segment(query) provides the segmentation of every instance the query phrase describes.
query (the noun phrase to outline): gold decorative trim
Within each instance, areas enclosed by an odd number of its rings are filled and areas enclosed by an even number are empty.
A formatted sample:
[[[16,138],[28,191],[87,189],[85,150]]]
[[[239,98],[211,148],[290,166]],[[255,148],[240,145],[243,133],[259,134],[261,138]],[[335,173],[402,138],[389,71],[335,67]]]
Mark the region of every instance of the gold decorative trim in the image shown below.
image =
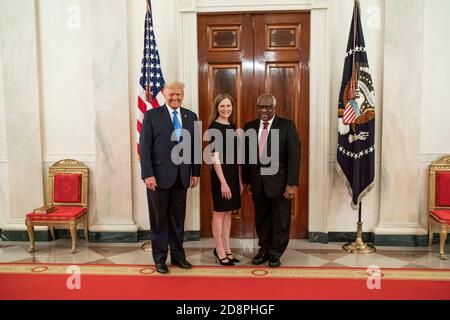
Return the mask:
[[[366,279],[370,276],[375,276],[367,273],[367,269],[359,268],[328,268],[320,267],[316,268],[298,267],[267,268],[263,267],[236,267],[228,268],[218,267],[196,266],[188,270],[175,267],[169,266],[170,272],[168,275],[161,275],[156,272],[153,265],[88,265],[77,265],[80,269],[81,274],[87,275],[124,276],[165,277],[208,277],[253,278],[294,278],[317,279]],[[439,281],[450,281],[450,272],[447,270],[382,269],[382,273],[379,276],[384,280],[416,280]],[[0,274],[68,274],[73,273],[67,268],[74,265],[54,264],[28,264],[6,263],[0,265]]]
[[[441,171],[446,171],[450,172],[450,156],[443,156],[432,163],[429,168],[429,210],[432,210],[436,208],[436,202],[435,196],[436,198],[436,192],[435,188],[436,184],[436,172],[438,171],[443,172]]]
[[[88,207],[88,197],[89,193],[88,188],[89,170],[87,166],[83,163],[79,161],[72,159],[65,159],[57,162],[52,165],[49,169],[48,183],[47,192],[47,205],[80,205],[84,207]],[[58,173],[67,173],[72,174],[74,173],[82,175],[82,192],[81,203],[61,203],[53,201],[54,193],[54,176]]]
[[[441,165],[445,166],[448,169],[450,165],[450,158],[449,154],[438,159],[432,163],[432,166],[436,166],[439,167]]]
[[[447,260],[447,257],[444,251],[445,244],[447,236],[448,223],[447,221],[443,221],[436,217],[431,211],[436,210],[449,210],[450,207],[445,207],[439,206],[436,202],[436,178],[437,172],[450,172],[450,156],[448,155],[440,158],[435,161],[430,165],[429,170],[429,185],[428,202],[429,206],[428,211],[428,242],[430,246],[432,244],[434,229],[439,227],[440,235],[439,237],[440,241],[439,249],[440,253],[440,260]]]
[[[55,163],[49,167],[49,172],[47,180],[47,202],[45,206],[75,206],[88,209],[88,197],[89,193],[88,189],[89,183],[89,168],[82,162],[72,159],[64,159]],[[82,222],[85,235],[85,239],[88,240],[88,214],[87,210],[83,213],[75,218],[64,220],[55,219],[51,220],[39,220],[33,221],[33,218],[26,218],[25,222],[30,241],[29,252],[35,252],[35,247],[34,226],[48,226],[51,234],[52,239],[55,239],[54,228],[64,226],[68,227],[70,231],[72,243],[72,253],[76,253],[77,235],[77,224]],[[61,173],[66,174],[74,174],[81,175],[81,197],[80,201],[72,203],[58,202],[54,201],[54,176]]]

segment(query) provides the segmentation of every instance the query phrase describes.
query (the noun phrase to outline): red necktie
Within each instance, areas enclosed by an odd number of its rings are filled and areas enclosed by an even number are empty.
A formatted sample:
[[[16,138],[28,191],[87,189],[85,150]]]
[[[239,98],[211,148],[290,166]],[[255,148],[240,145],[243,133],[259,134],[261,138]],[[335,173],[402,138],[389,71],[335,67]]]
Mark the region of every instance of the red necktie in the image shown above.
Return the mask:
[[[262,157],[265,147],[269,131],[268,128],[269,124],[270,123],[266,121],[264,122],[263,123],[263,127],[259,140],[259,152],[260,158]]]

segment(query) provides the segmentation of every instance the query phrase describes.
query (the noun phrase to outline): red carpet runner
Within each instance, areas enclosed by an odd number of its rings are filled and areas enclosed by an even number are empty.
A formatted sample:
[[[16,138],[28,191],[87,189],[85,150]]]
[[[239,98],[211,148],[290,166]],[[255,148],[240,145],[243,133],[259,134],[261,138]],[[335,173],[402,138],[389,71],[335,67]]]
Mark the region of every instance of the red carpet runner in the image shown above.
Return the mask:
[[[446,270],[429,270],[383,269],[381,275],[370,278],[365,269],[343,268],[303,268],[283,267],[279,269],[247,267],[222,268],[216,267],[195,267],[190,270],[183,270],[172,266],[170,275],[159,275],[150,266],[112,265],[84,265],[76,266],[80,272],[80,276],[72,274],[67,265],[59,265],[13,264],[0,264],[0,299],[135,299],[170,300],[270,300],[331,299],[450,299],[450,273]],[[367,289],[368,278],[373,283],[379,281],[380,289]],[[68,289],[67,282],[73,286],[79,283],[80,289]]]

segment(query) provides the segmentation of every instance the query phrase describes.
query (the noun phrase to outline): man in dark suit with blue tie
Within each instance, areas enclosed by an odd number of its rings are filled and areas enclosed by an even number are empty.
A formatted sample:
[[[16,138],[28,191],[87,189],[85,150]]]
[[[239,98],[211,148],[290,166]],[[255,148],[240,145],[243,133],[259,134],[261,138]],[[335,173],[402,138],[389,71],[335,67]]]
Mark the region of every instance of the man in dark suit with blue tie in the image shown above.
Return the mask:
[[[195,141],[194,134],[196,127],[197,115],[191,111],[181,107],[184,96],[184,84],[180,82],[172,82],[165,85],[162,92],[167,103],[159,108],[147,110],[144,118],[140,138],[140,151],[141,177],[145,183],[147,190],[147,196],[150,218],[152,253],[157,273],[169,273],[166,263],[169,245],[172,265],[173,264],[189,270],[192,266],[186,259],[183,243],[184,227],[186,208],[186,194],[189,187],[194,188],[198,185],[200,174],[200,163],[195,164],[193,160],[199,141]],[[183,150],[179,152],[172,152],[180,142],[191,150]],[[187,151],[191,155],[187,161],[180,161],[182,153]]]

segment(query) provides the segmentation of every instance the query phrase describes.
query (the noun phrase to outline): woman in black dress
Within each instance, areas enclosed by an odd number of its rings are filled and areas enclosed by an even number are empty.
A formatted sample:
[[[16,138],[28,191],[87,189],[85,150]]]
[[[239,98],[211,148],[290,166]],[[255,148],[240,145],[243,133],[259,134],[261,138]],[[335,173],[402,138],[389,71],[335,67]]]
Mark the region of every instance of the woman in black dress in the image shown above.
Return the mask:
[[[231,226],[231,215],[234,210],[240,209],[241,205],[241,194],[243,187],[239,166],[237,161],[238,155],[238,138],[234,135],[236,127],[235,126],[236,113],[233,98],[228,94],[220,94],[215,99],[210,115],[208,132],[210,140],[212,162],[211,177],[211,187],[214,211],[212,222],[212,229],[216,247],[213,252],[221,265],[232,265],[239,260],[234,257],[231,252],[229,243]]]

